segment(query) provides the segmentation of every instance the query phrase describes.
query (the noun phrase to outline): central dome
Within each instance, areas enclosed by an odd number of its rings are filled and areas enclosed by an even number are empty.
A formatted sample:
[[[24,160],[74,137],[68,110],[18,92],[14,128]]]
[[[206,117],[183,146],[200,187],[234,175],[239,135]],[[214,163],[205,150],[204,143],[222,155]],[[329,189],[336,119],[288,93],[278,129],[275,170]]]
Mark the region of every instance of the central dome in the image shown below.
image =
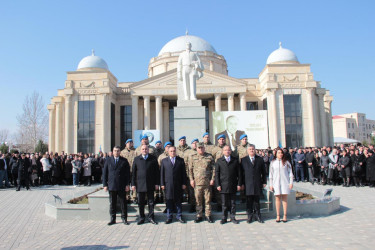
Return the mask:
[[[92,50],[92,55],[85,57],[81,60],[77,68],[77,70],[87,69],[94,68],[99,68],[103,69],[108,70],[108,66],[106,62],[102,58],[95,55],[94,50]]]
[[[166,44],[164,46],[160,51],[158,55],[159,56],[163,54],[163,53],[172,52],[177,52],[184,51],[186,48],[186,42],[190,42],[192,46],[191,50],[194,51],[209,51],[214,53],[217,54],[217,53],[213,46],[205,40],[199,37],[190,35],[185,35],[176,38],[170,41]]]
[[[298,59],[294,52],[288,49],[283,48],[281,42],[279,44],[279,48],[272,52],[269,56],[267,60],[267,64],[288,63],[299,63]]]

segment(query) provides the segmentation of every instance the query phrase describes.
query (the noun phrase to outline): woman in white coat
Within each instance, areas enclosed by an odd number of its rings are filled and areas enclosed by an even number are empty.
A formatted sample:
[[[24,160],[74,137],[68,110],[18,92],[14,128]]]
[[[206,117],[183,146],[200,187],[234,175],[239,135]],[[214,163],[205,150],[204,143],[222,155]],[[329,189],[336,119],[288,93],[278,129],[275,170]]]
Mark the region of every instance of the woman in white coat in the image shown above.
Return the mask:
[[[274,192],[276,203],[276,209],[277,215],[276,222],[280,222],[280,210],[281,202],[282,200],[284,214],[283,219],[283,223],[287,222],[287,197],[293,187],[293,176],[291,164],[287,159],[282,149],[278,149],[276,152],[276,158],[271,162],[269,170],[269,180],[270,190]]]

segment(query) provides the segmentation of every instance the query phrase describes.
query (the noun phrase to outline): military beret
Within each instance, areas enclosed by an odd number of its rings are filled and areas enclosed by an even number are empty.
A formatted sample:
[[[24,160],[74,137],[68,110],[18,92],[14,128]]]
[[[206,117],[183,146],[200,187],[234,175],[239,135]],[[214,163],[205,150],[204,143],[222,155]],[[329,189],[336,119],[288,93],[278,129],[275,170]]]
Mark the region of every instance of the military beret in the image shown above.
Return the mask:
[[[186,141],[186,136],[182,136],[177,140],[180,140],[185,139]]]
[[[202,137],[205,137],[206,135],[210,135],[209,134],[207,131],[206,133],[204,133]]]
[[[224,134],[221,135],[217,137],[219,138],[217,138],[218,140],[222,138],[225,139],[226,138]]]
[[[128,139],[127,141],[126,139],[126,144],[130,142],[134,142],[133,141],[132,139]]]
[[[141,138],[141,140],[146,139],[148,139],[148,136],[147,135],[143,135]]]
[[[204,143],[203,142],[199,142],[197,145],[198,148],[203,147],[204,147]]]
[[[156,144],[160,143],[161,145],[161,141],[159,140],[154,143]]]
[[[164,148],[168,146],[169,144],[171,147],[172,143],[168,141],[168,143],[167,141],[164,145]]]
[[[194,142],[198,142],[200,141],[196,138],[192,140],[191,143],[192,145]]]
[[[247,135],[245,134],[244,134],[240,136],[240,140],[241,140],[246,137],[247,139]]]

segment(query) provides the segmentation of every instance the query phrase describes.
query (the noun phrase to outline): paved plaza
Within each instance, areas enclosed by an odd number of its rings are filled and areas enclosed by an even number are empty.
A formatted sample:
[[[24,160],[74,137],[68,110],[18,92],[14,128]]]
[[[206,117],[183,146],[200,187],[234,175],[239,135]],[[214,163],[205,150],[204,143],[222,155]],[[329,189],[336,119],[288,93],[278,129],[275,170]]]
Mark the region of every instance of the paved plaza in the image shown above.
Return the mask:
[[[127,226],[120,224],[108,226],[102,221],[60,221],[47,217],[44,213],[44,202],[54,199],[52,194],[57,194],[62,197],[71,197],[76,193],[89,188],[83,187],[76,188],[62,186],[45,188],[35,188],[31,191],[24,190],[20,192],[10,189],[0,191],[0,213],[1,217],[0,230],[0,249],[123,249],[127,248],[136,249],[219,249],[266,248],[281,249],[301,248],[356,249],[373,249],[375,242],[375,189],[365,188],[354,188],[334,187],[333,195],[341,197],[341,211],[330,216],[322,217],[301,217],[291,218],[287,224],[275,223],[273,219],[267,219],[264,225],[256,222],[249,224],[242,220],[239,225],[230,224],[220,225],[218,219],[213,225],[205,222],[199,224],[189,221],[185,224],[175,223],[166,226],[163,221],[158,225],[146,224],[139,226],[134,223],[134,217],[130,218],[131,224]],[[323,191],[326,187],[304,183],[294,185],[316,190]]]

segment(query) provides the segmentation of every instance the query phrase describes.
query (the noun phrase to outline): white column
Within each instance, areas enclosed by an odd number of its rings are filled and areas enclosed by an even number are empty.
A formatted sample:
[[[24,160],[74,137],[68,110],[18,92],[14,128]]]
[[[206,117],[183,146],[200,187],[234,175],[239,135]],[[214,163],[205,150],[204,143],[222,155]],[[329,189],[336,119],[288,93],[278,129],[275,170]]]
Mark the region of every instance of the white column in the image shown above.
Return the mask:
[[[73,113],[71,99],[71,95],[66,95],[65,98],[65,142],[64,151],[69,154],[74,153],[73,151],[73,147],[72,143],[74,138],[73,137],[73,121],[72,116],[73,118]]]
[[[145,96],[143,97],[144,101],[144,128],[145,130],[149,130],[150,128],[150,96]]]
[[[320,146],[328,146],[328,135],[327,130],[328,126],[327,126],[325,109],[324,104],[324,94],[319,94],[319,108],[321,125],[322,137],[322,145]]]
[[[227,94],[228,100],[228,111],[234,111],[234,95],[233,93],[229,93]]]
[[[107,152],[111,151],[110,146],[111,133],[110,132],[110,126],[108,126],[110,123],[110,119],[106,117],[110,114],[109,110],[108,99],[108,94],[102,94],[102,122],[101,120],[102,126],[102,142],[101,147],[103,152]],[[94,148],[95,151],[100,149],[98,148]]]
[[[163,127],[162,125],[163,132],[163,136],[162,141],[164,142],[169,141],[169,104],[168,102],[164,102],[162,103],[163,111]]]
[[[62,120],[61,122],[62,110],[61,103],[58,102],[54,105],[56,105],[56,111],[55,128],[55,152],[60,152],[61,150],[60,146],[61,144],[62,135],[61,126]]]
[[[310,138],[310,145],[308,145],[312,147],[316,146],[315,133],[314,120],[313,103],[312,98],[313,88],[308,88],[306,89],[307,97],[307,103],[308,111],[307,109],[309,120],[309,124],[310,132],[309,130]]]
[[[49,152],[53,152],[55,148],[54,149],[55,145],[55,105],[51,105],[53,104],[49,105],[48,104],[49,116]],[[42,152],[43,154],[46,152]]]
[[[326,109],[328,110],[328,115],[327,113],[326,118],[328,121],[328,144],[329,146],[333,146],[334,144],[333,137],[333,133],[332,116],[332,112],[331,107],[332,99],[324,102],[325,108]]]
[[[214,94],[215,98],[215,111],[218,112],[216,111],[221,111],[221,94]]]
[[[137,96],[133,96],[131,97],[132,99],[132,138],[134,138],[134,134],[135,130],[138,130],[138,103],[139,97]]]
[[[156,115],[156,130],[159,130],[160,132],[160,138],[162,141],[163,137],[163,122],[162,115],[163,117],[162,108],[162,96],[155,96]]]
[[[242,111],[246,111],[246,93],[240,93],[240,110]]]
[[[276,148],[278,146],[279,142],[278,132],[277,121],[277,112],[276,93],[276,89],[272,89],[269,93],[270,100],[269,98],[271,110],[270,111],[271,117],[269,117],[269,121],[272,120],[272,129],[271,128],[270,133],[272,130],[272,135],[271,133],[269,137],[274,139],[269,142],[271,142],[271,146],[272,148]]]

